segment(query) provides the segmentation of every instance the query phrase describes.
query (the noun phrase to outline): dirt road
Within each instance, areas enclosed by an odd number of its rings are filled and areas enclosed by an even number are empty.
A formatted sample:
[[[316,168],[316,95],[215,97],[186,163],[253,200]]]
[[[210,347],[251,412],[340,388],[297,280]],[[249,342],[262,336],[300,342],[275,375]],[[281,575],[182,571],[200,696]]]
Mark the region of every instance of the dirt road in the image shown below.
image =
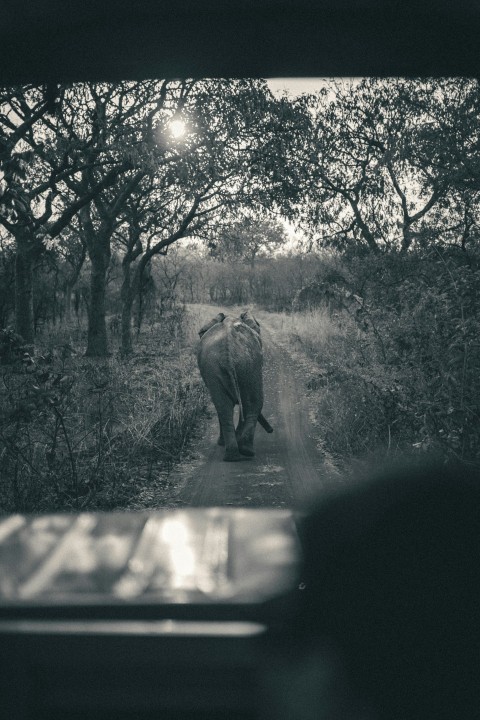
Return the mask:
[[[204,427],[204,436],[195,444],[193,459],[177,468],[169,479],[176,490],[175,504],[199,506],[212,505],[223,506],[299,508],[313,494],[319,493],[327,482],[325,470],[315,437],[315,430],[311,421],[312,409],[306,396],[305,374],[285,348],[284,338],[268,323],[268,313],[255,313],[261,324],[264,353],[264,390],[265,400],[263,413],[275,429],[273,434],[267,434],[258,424],[255,439],[256,458],[228,464],[222,460],[224,449],[216,445],[218,434],[218,421],[212,405],[212,416]],[[211,308],[212,317],[217,309]]]

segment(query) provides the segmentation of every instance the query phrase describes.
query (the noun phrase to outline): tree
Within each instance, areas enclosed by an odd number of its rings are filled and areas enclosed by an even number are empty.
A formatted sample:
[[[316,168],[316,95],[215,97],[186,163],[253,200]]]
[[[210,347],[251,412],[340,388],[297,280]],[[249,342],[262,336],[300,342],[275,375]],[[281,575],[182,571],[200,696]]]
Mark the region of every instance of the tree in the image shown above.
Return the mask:
[[[71,153],[58,143],[55,118],[50,113],[58,114],[63,104],[66,91],[58,89],[58,103],[53,107],[43,88],[28,86],[3,90],[1,98],[2,112],[0,116],[1,166],[3,177],[1,187],[0,222],[16,241],[15,290],[16,329],[27,344],[33,347],[34,337],[32,277],[32,262],[44,251],[46,238],[53,239],[57,237],[81,208],[90,202],[95,195],[112,182],[115,173],[108,174],[84,193],[67,201],[61,190],[66,179],[77,172],[79,167]]]
[[[282,247],[288,241],[285,225],[281,223],[274,217],[267,219],[257,218],[250,214],[245,214],[240,218],[234,221],[222,231],[221,235],[216,231],[209,243],[210,253],[212,257],[224,260],[240,260],[248,264],[253,272],[255,265],[255,260],[259,257],[269,254]]]
[[[364,79],[356,82],[337,83],[317,97],[314,105],[315,129],[309,149],[308,170],[309,184],[306,192],[308,220],[320,231],[319,240],[323,243],[344,246],[352,243],[359,244],[375,254],[383,250],[401,249],[407,251],[419,234],[420,223],[445,194],[447,187],[442,176],[431,173],[431,167],[414,161],[412,155],[413,138],[418,138],[418,125],[421,120],[417,108],[408,100],[420,81]]]
[[[83,234],[80,231],[79,223],[77,218],[77,222],[73,221],[60,236],[56,248],[56,252],[60,260],[62,268],[62,287],[64,295],[65,311],[65,318],[68,323],[71,319],[71,307],[72,293],[77,283],[86,259],[87,249]]]
[[[3,95],[4,195],[1,222],[16,241],[16,303],[17,329],[27,342],[33,343],[32,259],[47,247],[51,248],[70,223],[78,223],[91,265],[91,279],[87,355],[104,356],[108,351],[105,317],[106,276],[112,252],[112,239],[122,226],[125,246],[125,327],[132,297],[140,286],[142,275],[154,255],[160,254],[182,237],[210,238],[215,227],[226,226],[241,207],[256,211],[275,208],[290,218],[297,214],[301,171],[298,151],[311,123],[304,100],[274,99],[263,80],[209,80],[205,81],[151,81],[115,83],[84,83],[57,89],[58,98],[53,111],[41,88],[13,88]],[[168,126],[172,119],[185,120],[189,132],[177,142],[169,137]],[[134,272],[126,268],[135,262]]]
[[[480,85],[478,80],[469,78],[425,80],[413,86],[403,101],[411,106],[419,119],[410,137],[408,152],[411,163],[431,177],[445,189],[428,226],[424,228],[424,241],[453,245],[461,248],[465,252],[478,238],[480,183]]]
[[[24,88],[6,89],[2,90],[0,100],[2,111],[0,115],[0,166],[3,176],[1,184],[0,223],[16,240],[15,283],[16,329],[28,345],[33,345],[34,334],[33,319],[32,271],[32,255],[41,248],[36,240],[36,235],[45,219],[45,213],[37,210],[36,199],[41,193],[35,185],[27,183],[27,168],[33,157],[25,140],[39,120],[48,112],[49,107],[42,89],[29,86]]]
[[[79,172],[64,179],[71,196],[81,197],[103,184],[102,190],[92,195],[92,202],[80,210],[79,217],[91,265],[90,296],[86,355],[103,357],[108,351],[105,315],[106,281],[112,250],[111,245],[114,234],[125,220],[125,212],[131,196],[136,193],[139,198],[144,197],[165,151],[163,144],[155,141],[154,125],[162,113],[171,115],[180,108],[193,83],[144,81],[136,83],[101,84],[91,83],[75,88],[70,100],[70,111],[63,114],[59,130],[68,140],[68,146],[82,156],[83,164]]]
[[[143,273],[154,256],[165,253],[170,246],[186,237],[209,241],[213,235],[222,234],[219,229],[230,225],[234,216],[243,208],[255,209],[276,207],[286,214],[293,214],[299,187],[295,179],[300,171],[294,159],[298,156],[296,148],[308,126],[309,119],[303,102],[295,103],[273,99],[263,81],[226,80],[198,81],[186,98],[180,114],[188,130],[186,136],[176,141],[164,141],[155,173],[142,181],[131,195],[124,209],[124,221],[119,241],[125,249],[123,261],[124,272],[122,326],[122,346],[124,352],[131,352],[130,323],[132,302],[140,286]],[[156,129],[157,137],[165,137],[165,122],[160,116]]]
[[[4,229],[0,227],[0,329],[6,329],[15,310],[14,304],[15,282],[15,249],[13,243]]]

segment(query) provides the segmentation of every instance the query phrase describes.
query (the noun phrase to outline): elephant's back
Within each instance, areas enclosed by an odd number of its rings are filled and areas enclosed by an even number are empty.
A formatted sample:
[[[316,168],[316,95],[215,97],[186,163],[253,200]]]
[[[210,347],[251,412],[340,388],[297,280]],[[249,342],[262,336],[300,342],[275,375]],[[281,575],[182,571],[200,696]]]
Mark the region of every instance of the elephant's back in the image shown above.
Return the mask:
[[[228,334],[222,323],[222,325],[213,326],[201,339],[197,348],[197,359],[199,368],[202,376],[208,385],[210,380],[222,372],[228,375],[231,369],[230,348],[229,350]]]
[[[262,350],[260,336],[239,320],[227,317],[223,322],[213,327],[202,337],[197,350],[197,358],[200,369],[207,368],[212,365],[241,373],[250,371],[262,365]]]
[[[197,349],[197,357],[199,362],[208,360],[209,357],[218,358],[224,355],[224,350],[227,344],[227,333],[223,323],[214,326],[208,330],[200,340]]]
[[[242,322],[238,321],[232,323],[230,330],[229,337],[231,359],[237,370],[243,365],[247,368],[253,365],[255,366],[262,362],[262,348],[260,336]]]

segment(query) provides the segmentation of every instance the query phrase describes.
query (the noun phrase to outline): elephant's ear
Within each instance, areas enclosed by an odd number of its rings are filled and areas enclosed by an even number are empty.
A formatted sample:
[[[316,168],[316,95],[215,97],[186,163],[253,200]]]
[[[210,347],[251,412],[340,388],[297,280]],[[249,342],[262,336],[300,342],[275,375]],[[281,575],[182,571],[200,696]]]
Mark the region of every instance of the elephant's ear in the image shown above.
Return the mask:
[[[224,318],[226,317],[223,313],[219,313],[216,317],[211,320],[206,324],[200,328],[199,332],[199,336],[202,337],[210,328],[219,323],[223,322]]]
[[[255,317],[249,312],[251,311],[246,310],[240,315],[240,319],[251,328],[260,334],[260,326]]]

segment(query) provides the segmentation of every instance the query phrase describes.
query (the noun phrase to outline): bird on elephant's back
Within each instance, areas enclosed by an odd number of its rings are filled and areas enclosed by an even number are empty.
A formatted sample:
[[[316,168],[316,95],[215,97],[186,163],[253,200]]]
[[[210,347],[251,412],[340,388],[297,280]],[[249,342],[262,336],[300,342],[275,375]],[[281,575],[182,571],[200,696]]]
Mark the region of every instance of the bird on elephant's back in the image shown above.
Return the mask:
[[[218,416],[220,431],[218,444],[225,446],[224,460],[229,461],[243,460],[254,456],[254,437],[257,420],[268,433],[274,431],[262,414],[263,400],[263,355],[259,324],[249,311],[245,311],[238,318],[220,313],[199,330],[200,340],[197,352],[198,365],[203,379],[208,389]],[[235,429],[233,416],[234,406],[239,404],[239,422]]]

